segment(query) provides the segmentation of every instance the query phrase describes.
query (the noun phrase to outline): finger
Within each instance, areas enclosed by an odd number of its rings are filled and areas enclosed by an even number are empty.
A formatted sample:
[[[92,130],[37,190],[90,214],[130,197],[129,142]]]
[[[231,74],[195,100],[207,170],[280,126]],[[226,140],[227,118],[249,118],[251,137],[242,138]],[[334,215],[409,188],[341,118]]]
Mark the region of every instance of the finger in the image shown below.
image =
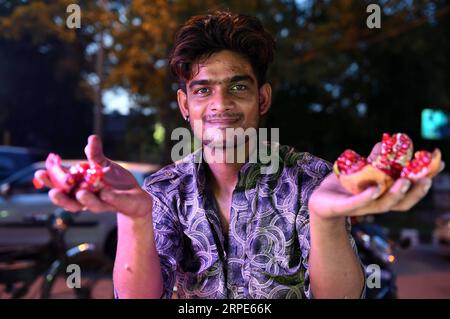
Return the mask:
[[[342,198],[342,197],[335,202],[333,206],[333,211],[336,213],[349,213],[358,210],[371,204],[375,199],[379,197],[381,189],[377,186],[373,186],[366,189],[362,192],[353,196],[346,197]]]
[[[50,179],[46,170],[44,170],[40,169],[42,170],[37,170],[34,175],[34,178],[37,180],[46,187],[51,188],[55,187],[54,186]]]
[[[115,208],[114,208],[110,205],[102,201],[93,193],[87,190],[78,190],[75,195],[77,199],[87,210],[98,213],[101,212],[110,212],[115,211]]]
[[[73,212],[77,212],[82,210],[82,206],[77,201],[72,199],[66,195],[63,191],[56,189],[51,189],[48,194],[49,194],[49,197],[54,204],[65,209],[66,210]]]
[[[94,162],[98,164],[103,167],[108,166],[109,162],[109,160],[104,156],[103,151],[102,143],[100,137],[96,135],[91,135],[88,139],[88,143],[85,148],[85,153],[87,157],[87,158],[90,162]]]
[[[445,168],[446,164],[445,166],[445,162],[442,161],[440,167],[439,172],[438,170],[438,174],[442,172]]]
[[[426,196],[432,184],[432,180],[429,178],[423,178],[414,185],[401,201],[394,206],[391,210],[398,211],[408,211],[419,202],[422,198]]]
[[[369,156],[368,157],[368,161],[370,162],[374,160],[381,152],[382,143],[381,142],[377,142],[379,143],[376,143],[371,152]]]
[[[405,197],[406,192],[408,191],[411,186],[411,182],[407,179],[403,178],[399,178],[389,190],[374,203],[373,213],[382,213],[386,212],[390,210]]]

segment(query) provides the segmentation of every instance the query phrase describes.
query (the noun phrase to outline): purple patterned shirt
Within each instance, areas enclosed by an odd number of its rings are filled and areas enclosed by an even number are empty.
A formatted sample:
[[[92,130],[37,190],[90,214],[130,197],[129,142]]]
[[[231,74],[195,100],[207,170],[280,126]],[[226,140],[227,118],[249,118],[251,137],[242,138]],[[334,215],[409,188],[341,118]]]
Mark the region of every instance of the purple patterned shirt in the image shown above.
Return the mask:
[[[244,163],[239,172],[238,183],[232,195],[228,236],[223,235],[218,206],[208,186],[205,172],[208,168],[207,163],[195,161],[201,150],[191,154],[179,162],[165,167],[146,179],[143,188],[154,197],[153,218],[156,243],[161,265],[164,284],[164,298],[170,298],[175,284],[179,298],[276,298],[280,299],[312,297],[309,284],[308,259],[310,247],[308,200],[312,192],[331,171],[331,164],[306,152],[300,153],[287,146],[280,146],[278,159],[280,164],[275,174],[261,174],[261,163]],[[349,239],[356,254],[355,243],[349,232]]]

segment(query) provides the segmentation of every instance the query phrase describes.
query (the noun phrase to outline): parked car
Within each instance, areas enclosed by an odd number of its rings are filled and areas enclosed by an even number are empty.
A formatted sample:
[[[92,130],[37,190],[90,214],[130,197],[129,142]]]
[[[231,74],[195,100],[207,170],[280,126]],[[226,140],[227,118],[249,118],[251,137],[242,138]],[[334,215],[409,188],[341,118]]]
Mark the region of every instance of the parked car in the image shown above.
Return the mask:
[[[46,160],[47,152],[38,149],[21,147],[7,146],[0,146],[0,182],[20,170],[36,162]]]
[[[31,227],[23,221],[52,213],[57,207],[53,205],[48,196],[48,188],[36,190],[32,182],[35,171],[45,167],[45,162],[38,162],[21,170],[0,183],[0,246],[45,244],[49,239],[48,230],[44,227]],[[88,211],[84,211],[75,216],[73,225],[66,232],[66,240],[69,247],[85,242],[93,243],[101,250],[109,256],[114,259],[117,239],[116,228],[116,216],[115,212],[96,214]],[[132,173],[141,186],[146,176],[159,169],[158,165],[124,162],[117,162]],[[68,167],[84,160],[63,160],[62,165]]]
[[[446,256],[450,256],[450,213],[447,213],[437,217],[435,224],[435,228],[433,232],[433,243],[437,248],[442,255]]]

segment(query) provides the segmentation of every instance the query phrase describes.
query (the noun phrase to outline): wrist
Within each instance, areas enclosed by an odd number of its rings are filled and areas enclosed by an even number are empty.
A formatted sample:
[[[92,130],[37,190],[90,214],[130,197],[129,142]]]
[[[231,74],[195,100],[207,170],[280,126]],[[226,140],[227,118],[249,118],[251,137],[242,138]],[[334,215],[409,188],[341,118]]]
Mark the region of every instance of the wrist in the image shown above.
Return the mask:
[[[144,191],[145,190],[139,190],[140,194],[135,200],[136,205],[132,208],[133,212],[123,212],[119,211],[118,220],[128,223],[137,224],[147,224],[152,222],[152,215],[153,201],[151,195]]]
[[[316,227],[314,228],[328,229],[332,230],[337,229],[339,229],[343,227],[345,228],[346,216],[328,217],[323,217],[315,213],[310,211],[310,215],[309,217],[310,221],[310,225]]]

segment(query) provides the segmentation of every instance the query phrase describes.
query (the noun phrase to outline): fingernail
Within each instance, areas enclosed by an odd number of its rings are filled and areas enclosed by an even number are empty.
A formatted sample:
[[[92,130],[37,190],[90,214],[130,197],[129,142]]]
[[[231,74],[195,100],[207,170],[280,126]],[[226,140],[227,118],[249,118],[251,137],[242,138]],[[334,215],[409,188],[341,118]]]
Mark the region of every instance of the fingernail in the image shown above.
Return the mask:
[[[380,186],[377,186],[377,190],[375,192],[372,196],[372,200],[376,199],[380,196],[381,190]]]
[[[427,180],[424,184],[424,187],[423,188],[425,193],[428,192],[428,191],[430,188],[432,184],[431,180]]]
[[[401,189],[401,193],[404,193],[402,194],[406,193],[409,189],[411,185],[411,182],[408,180],[409,181],[405,181],[405,182]]]

